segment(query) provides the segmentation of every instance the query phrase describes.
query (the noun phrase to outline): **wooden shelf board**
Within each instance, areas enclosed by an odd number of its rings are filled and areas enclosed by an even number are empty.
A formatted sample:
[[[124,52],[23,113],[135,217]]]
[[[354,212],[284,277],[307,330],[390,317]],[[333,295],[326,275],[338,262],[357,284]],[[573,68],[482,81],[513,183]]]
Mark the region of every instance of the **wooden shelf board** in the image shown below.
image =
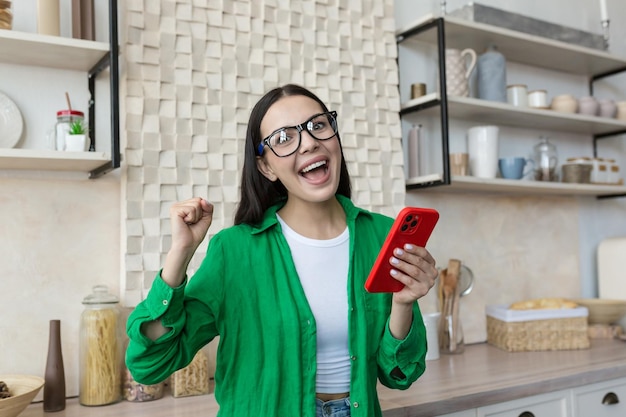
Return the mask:
[[[89,71],[109,50],[109,44],[100,42],[22,32],[0,29],[0,62],[4,63],[39,66],[82,71]]]
[[[469,120],[482,123],[527,128],[531,125],[533,129],[545,129],[576,133],[592,134],[605,134],[626,131],[626,121],[595,116],[562,113],[547,109],[522,108],[503,103],[466,97],[448,96],[449,117]],[[438,93],[432,93],[409,101],[402,105],[401,113],[409,119],[423,115],[429,117],[438,116],[440,111],[439,106],[423,108],[418,107],[440,101],[441,97]]]
[[[88,172],[101,166],[110,161],[109,157],[106,153],[100,152],[64,152],[48,150],[14,149],[0,149],[0,169],[7,170],[29,170],[52,171],[65,171]]]
[[[446,48],[456,48],[460,49],[471,48],[480,54],[491,44],[497,45],[498,49],[508,60],[529,65],[580,75],[596,75],[621,69],[626,69],[626,59],[615,56],[605,51],[590,48],[490,25],[447,16],[445,20],[445,36]],[[405,39],[404,42],[427,42],[436,44],[436,30],[432,29]],[[439,17],[429,14],[403,29],[396,32],[398,39],[418,26],[431,22]]]
[[[474,192],[508,194],[520,194],[574,196],[596,196],[620,194],[626,194],[626,186],[618,185],[578,184],[526,180],[486,179],[469,176],[453,176],[450,184],[418,189],[422,192]],[[439,174],[432,174],[426,176],[408,179],[406,183],[407,189],[412,189],[421,184],[436,181],[442,181],[443,176]]]

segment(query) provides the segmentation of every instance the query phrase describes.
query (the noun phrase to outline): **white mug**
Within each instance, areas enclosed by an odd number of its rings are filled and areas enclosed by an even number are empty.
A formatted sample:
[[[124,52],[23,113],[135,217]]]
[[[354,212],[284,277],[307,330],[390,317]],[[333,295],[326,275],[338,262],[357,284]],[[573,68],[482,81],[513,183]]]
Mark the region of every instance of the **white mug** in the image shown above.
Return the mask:
[[[498,142],[499,128],[496,126],[476,126],[468,129],[468,148],[470,172],[472,176],[483,178],[496,178],[498,171]]]
[[[527,86],[522,84],[517,84],[515,85],[511,85],[507,86],[507,102],[513,106],[522,107],[528,107]]]
[[[434,312],[436,313],[423,314],[423,320],[425,325],[426,331],[427,347],[426,360],[434,360],[439,359],[439,343],[438,336],[439,322],[441,314],[440,312]]]

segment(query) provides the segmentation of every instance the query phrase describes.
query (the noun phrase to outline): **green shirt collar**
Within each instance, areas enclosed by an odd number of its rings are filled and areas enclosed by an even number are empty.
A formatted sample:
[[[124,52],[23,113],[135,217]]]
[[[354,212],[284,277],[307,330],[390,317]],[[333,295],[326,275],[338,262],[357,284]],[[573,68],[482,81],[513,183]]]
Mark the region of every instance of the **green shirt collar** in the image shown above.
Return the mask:
[[[262,221],[259,225],[253,226],[252,234],[260,233],[277,224],[278,222],[276,212],[282,208],[286,204],[286,199],[285,199],[267,209]],[[346,215],[346,219],[347,223],[354,222],[358,215],[361,214],[370,215],[369,212],[354,205],[350,199],[337,193],[336,198],[342,206]]]

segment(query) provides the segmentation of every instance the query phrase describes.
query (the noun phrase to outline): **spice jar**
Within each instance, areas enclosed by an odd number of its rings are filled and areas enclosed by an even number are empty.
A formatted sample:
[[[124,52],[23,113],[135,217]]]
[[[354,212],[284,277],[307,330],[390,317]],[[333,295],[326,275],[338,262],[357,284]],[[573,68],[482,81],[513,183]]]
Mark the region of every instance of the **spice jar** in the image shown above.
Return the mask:
[[[84,112],[73,110],[61,110],[57,112],[57,121],[54,129],[50,147],[55,150],[60,151],[64,151],[66,146],[66,138],[69,133],[71,124],[77,122],[84,122]]]
[[[123,367],[123,351],[122,347],[123,333],[123,325],[118,304],[118,298],[109,292],[107,287],[103,285],[93,286],[93,293],[84,298],[83,303],[85,308],[81,316],[80,326],[79,353],[79,401],[81,405],[94,406],[110,404],[121,400],[121,375]]]

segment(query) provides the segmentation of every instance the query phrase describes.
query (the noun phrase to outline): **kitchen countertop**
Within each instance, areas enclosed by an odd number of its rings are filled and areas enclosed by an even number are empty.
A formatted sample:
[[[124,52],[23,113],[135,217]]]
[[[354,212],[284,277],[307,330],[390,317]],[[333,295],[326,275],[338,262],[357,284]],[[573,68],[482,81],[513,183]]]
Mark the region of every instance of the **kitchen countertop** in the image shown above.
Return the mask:
[[[379,395],[385,417],[430,416],[449,413],[538,394],[585,385],[626,376],[626,344],[619,340],[592,339],[591,349],[580,350],[537,352],[508,352],[484,343],[466,346],[464,353],[453,355],[441,355],[439,360],[428,361],[426,373],[406,391],[392,390],[379,386]],[[218,407],[212,394],[203,396],[176,398],[167,395],[160,400],[142,403],[122,402],[113,405],[98,407],[84,407],[79,405],[77,399],[69,399],[65,411],[53,413],[54,417],[121,417],[132,416],[169,417],[216,416]],[[49,413],[44,413],[40,402],[29,406],[19,417],[51,417]]]

